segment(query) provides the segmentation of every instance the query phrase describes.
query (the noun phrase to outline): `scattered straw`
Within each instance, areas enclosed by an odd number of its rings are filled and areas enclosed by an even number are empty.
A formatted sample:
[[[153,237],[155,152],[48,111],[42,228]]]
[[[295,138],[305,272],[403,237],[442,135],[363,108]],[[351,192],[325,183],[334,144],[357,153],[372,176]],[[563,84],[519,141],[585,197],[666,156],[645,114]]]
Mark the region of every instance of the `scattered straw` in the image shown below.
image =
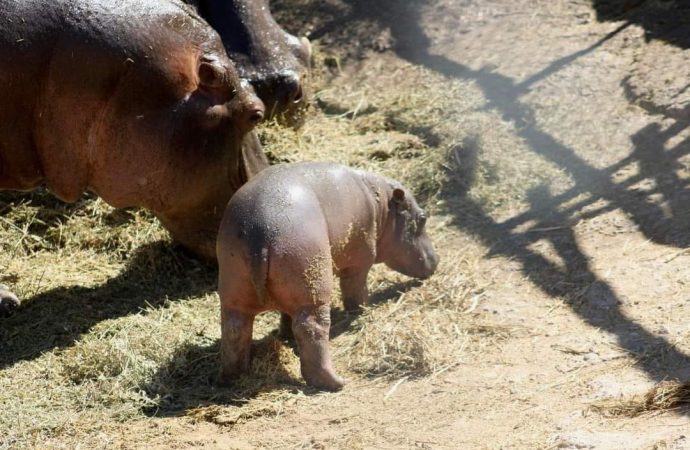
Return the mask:
[[[690,405],[690,381],[666,381],[658,384],[643,395],[635,396],[631,398],[609,399],[598,402],[590,406],[592,409],[606,416],[614,417],[618,416],[631,417],[637,417],[642,415],[656,412],[671,411],[685,406]]]

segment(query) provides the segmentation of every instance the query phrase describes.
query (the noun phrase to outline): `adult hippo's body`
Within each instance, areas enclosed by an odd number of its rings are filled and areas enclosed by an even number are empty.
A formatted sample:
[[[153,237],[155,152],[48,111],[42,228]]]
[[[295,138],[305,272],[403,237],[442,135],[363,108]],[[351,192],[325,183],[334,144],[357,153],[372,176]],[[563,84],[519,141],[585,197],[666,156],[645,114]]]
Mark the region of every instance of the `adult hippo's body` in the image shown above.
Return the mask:
[[[263,105],[251,90],[242,85],[218,35],[188,5],[176,0],[0,0],[0,188],[27,191],[44,184],[61,200],[74,201],[85,191],[93,191],[114,207],[142,206],[153,211],[177,241],[204,257],[215,258],[215,238],[224,207],[235,190],[251,176],[268,165],[259,145],[243,145],[243,141],[256,142],[251,127],[263,117]],[[9,313],[18,304],[10,293],[3,290],[0,294],[0,315]]]
[[[236,65],[240,77],[249,81],[266,106],[266,115],[269,119],[276,116],[289,125],[297,125],[301,124],[308,97],[309,85],[308,79],[311,54],[311,46],[306,38],[298,38],[286,32],[274,19],[269,9],[268,0],[184,0],[188,3],[196,7],[200,15],[219,33],[228,54]]]

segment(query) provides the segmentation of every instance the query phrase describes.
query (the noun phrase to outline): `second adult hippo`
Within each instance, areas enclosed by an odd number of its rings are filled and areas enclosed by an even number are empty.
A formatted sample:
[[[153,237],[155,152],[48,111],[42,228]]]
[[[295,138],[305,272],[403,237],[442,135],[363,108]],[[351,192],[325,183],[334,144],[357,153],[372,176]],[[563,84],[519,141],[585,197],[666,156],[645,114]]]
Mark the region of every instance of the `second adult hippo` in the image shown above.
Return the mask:
[[[28,191],[44,184],[63,201],[75,201],[86,191],[94,192],[114,207],[142,206],[153,211],[176,240],[200,255],[215,259],[215,240],[222,213],[229,198],[240,185],[269,164],[259,145],[242,145],[243,141],[256,142],[250,131],[263,116],[265,108],[249,86],[242,85],[217,33],[189,6],[177,0],[0,0],[0,189]],[[4,289],[0,291],[0,315],[8,315],[17,305],[18,299]]]
[[[266,106],[266,119],[277,117],[292,126],[301,124],[304,110],[308,103],[311,45],[305,37],[299,38],[286,32],[275,20],[269,8],[269,0],[185,0],[190,4],[195,6],[200,14],[219,34],[229,55],[237,66],[240,77],[249,81]]]
[[[416,278],[427,278],[436,270],[438,259],[425,229],[426,217],[410,192],[397,182],[374,174],[327,163],[300,163],[274,166],[262,172],[238,190],[229,203],[222,221],[218,238],[219,292],[221,299],[221,377],[226,380],[249,369],[253,319],[256,314],[269,310],[278,310],[292,318],[292,330],[300,349],[301,371],[308,384],[331,390],[341,389],[343,382],[333,369],[328,346],[330,322],[330,301],[333,288],[333,271],[338,275],[346,309],[356,309],[368,298],[366,277],[373,264],[382,263],[399,272]]]

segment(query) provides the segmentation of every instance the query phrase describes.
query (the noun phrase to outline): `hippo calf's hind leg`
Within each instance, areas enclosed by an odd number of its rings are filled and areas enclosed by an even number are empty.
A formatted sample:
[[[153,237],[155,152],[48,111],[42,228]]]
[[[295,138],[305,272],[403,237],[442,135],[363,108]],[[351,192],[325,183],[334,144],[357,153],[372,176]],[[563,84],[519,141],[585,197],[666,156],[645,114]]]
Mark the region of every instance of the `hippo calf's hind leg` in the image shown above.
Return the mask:
[[[292,329],[299,348],[302,375],[307,383],[315,387],[334,391],[343,388],[344,382],[335,372],[332,363],[329,349],[330,307],[327,305],[302,307],[293,318]]]
[[[369,267],[363,270],[349,271],[347,270],[342,272],[340,278],[340,284],[343,302],[345,310],[350,311],[359,311],[364,303],[368,300],[367,275],[368,277]]]
[[[18,298],[15,294],[11,292],[7,286],[0,284],[0,317],[10,317],[19,306],[20,302]]]
[[[220,350],[221,370],[221,383],[227,383],[240,374],[249,371],[251,360],[251,347],[254,316],[235,310],[223,310],[221,314],[221,329],[222,333]]]

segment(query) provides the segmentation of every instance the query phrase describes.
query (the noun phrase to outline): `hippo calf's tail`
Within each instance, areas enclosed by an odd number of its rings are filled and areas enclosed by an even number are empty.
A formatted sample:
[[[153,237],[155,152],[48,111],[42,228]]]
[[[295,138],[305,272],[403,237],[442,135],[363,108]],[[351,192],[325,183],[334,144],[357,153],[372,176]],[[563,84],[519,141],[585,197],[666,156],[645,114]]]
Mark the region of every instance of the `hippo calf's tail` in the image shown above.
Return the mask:
[[[268,248],[262,245],[251,249],[250,256],[250,265],[251,275],[259,303],[262,306],[266,304],[268,273],[268,267],[269,263],[268,258]]]

